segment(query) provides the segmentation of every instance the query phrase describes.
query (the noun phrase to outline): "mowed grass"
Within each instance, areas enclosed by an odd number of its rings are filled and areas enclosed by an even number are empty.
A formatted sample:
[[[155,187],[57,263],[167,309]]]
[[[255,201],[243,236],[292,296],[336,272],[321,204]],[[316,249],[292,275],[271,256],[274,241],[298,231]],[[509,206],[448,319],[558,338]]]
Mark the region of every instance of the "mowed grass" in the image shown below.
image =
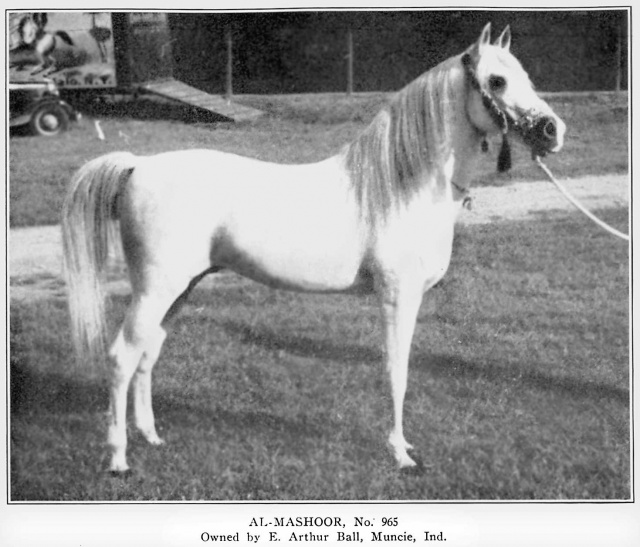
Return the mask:
[[[534,221],[458,228],[450,273],[424,298],[414,339],[405,417],[406,433],[426,467],[422,475],[398,473],[385,442],[390,423],[390,396],[381,358],[379,316],[374,298],[307,295],[275,291],[232,277],[221,277],[212,288],[198,288],[177,320],[164,348],[154,376],[155,409],[159,432],[167,441],[166,447],[150,447],[130,428],[129,457],[135,473],[127,479],[109,477],[105,452],[107,389],[99,371],[73,369],[65,301],[56,299],[11,304],[11,499],[16,500],[508,500],[621,500],[630,498],[629,299],[628,248],[581,217],[556,213]],[[626,231],[627,211],[599,211],[607,221]],[[122,318],[127,298],[116,296],[109,318],[113,325]]]
[[[179,149],[211,148],[275,162],[300,163],[316,161],[333,155],[361,132],[390,97],[384,93],[365,93],[347,97],[343,94],[263,96],[239,96],[236,101],[265,111],[265,116],[253,123],[228,124],[216,122],[200,113],[148,99],[114,104],[82,106],[86,117],[66,133],[51,139],[15,134],[10,140],[10,226],[15,227],[58,223],[65,190],[72,173],[89,160],[111,151],[127,150],[144,155]],[[628,172],[628,95],[622,94],[551,95],[549,103],[567,124],[566,146],[560,154],[548,158],[548,164],[559,178]],[[475,180],[476,184],[507,184],[512,180],[538,180],[544,177],[531,161],[529,153],[513,139],[513,169],[509,174],[496,177],[496,162],[500,141],[496,139],[481,164]],[[107,140],[98,140],[94,120],[99,120]]]

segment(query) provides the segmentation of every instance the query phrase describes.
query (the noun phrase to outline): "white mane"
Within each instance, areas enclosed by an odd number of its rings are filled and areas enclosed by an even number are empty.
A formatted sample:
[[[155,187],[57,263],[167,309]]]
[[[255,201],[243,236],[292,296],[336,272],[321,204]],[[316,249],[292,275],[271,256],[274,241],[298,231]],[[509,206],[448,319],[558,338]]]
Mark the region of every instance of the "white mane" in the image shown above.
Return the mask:
[[[438,165],[443,152],[448,149],[452,139],[452,130],[455,125],[454,118],[464,112],[465,86],[453,76],[458,72],[453,69],[460,61],[458,56],[444,62],[419,77],[394,96],[389,105],[380,112],[358,138],[343,149],[342,154],[351,179],[351,183],[366,219],[373,221],[384,216],[395,204],[408,201],[423,184],[433,167]]]

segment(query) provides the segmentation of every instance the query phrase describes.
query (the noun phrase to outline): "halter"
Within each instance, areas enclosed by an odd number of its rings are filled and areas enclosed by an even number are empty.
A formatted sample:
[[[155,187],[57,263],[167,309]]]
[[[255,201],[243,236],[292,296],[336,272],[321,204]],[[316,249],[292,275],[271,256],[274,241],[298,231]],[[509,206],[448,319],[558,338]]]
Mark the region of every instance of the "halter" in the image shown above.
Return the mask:
[[[520,132],[525,142],[531,142],[527,136],[535,126],[537,118],[533,110],[525,111],[518,120],[513,120],[497,103],[493,96],[481,86],[475,69],[472,65],[472,56],[468,52],[462,55],[461,61],[471,87],[480,94],[483,105],[490,115],[495,124],[499,127],[503,135],[503,139],[497,166],[498,172],[508,171],[511,167],[511,150],[507,135],[510,129],[514,129]],[[469,194],[469,190],[460,186],[452,181],[453,187],[459,192],[463,199],[463,207],[471,209],[472,200]],[[482,140],[482,151],[487,152],[488,146],[485,133]]]
[[[461,60],[471,87],[480,94],[484,106],[491,116],[494,122],[501,130],[504,136],[511,129],[517,130],[528,144],[532,144],[529,136],[541,116],[533,108],[523,112],[518,119],[514,120],[498,105],[493,96],[480,85],[475,68],[472,65],[472,59],[470,53],[466,53],[462,56]]]
[[[509,131],[509,119],[506,114],[497,104],[492,96],[485,90],[481,86],[476,73],[475,69],[472,65],[471,54],[465,53],[461,60],[469,81],[473,89],[480,93],[483,104],[490,114],[496,124],[501,130],[504,135]]]
[[[472,63],[472,56],[467,52],[462,55],[461,60],[466,75],[471,87],[480,94],[483,105],[490,115],[493,121],[503,134],[502,146],[498,158],[497,172],[507,172],[511,167],[511,150],[507,135],[509,131],[513,129],[519,133],[524,141],[531,149],[533,159],[546,155],[536,142],[539,130],[539,123],[543,117],[542,113],[537,113],[533,108],[522,112],[518,118],[514,119],[502,108],[498,104],[493,96],[481,86],[477,73]],[[463,206],[469,209],[471,208],[471,199],[468,188],[464,188],[452,181],[452,185],[463,198]],[[486,152],[488,148],[486,133],[483,132],[482,151]]]

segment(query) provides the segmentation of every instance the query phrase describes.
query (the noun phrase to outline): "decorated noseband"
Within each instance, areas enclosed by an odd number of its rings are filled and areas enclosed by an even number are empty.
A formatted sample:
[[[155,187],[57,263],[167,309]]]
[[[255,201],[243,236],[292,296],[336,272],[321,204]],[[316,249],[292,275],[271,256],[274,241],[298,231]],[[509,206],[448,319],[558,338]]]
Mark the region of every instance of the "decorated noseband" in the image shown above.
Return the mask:
[[[506,135],[510,129],[517,131],[521,136],[523,140],[531,149],[533,157],[546,155],[544,143],[555,136],[555,123],[547,117],[531,109],[522,113],[518,119],[511,118],[497,103],[492,95],[480,85],[475,69],[472,65],[472,59],[470,53],[465,53],[461,60],[471,87],[480,94],[483,104],[491,116],[494,122],[501,130],[504,136],[502,148],[498,160],[498,171],[506,171],[511,167],[510,150]]]

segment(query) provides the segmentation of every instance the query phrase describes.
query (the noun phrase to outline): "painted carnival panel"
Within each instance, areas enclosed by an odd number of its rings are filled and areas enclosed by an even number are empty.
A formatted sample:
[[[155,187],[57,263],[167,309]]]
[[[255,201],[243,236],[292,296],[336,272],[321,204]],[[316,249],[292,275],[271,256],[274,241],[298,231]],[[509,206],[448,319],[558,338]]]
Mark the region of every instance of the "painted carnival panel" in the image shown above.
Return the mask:
[[[9,81],[13,83],[52,80],[60,87],[84,88],[89,87],[116,87],[116,78],[113,31],[110,13],[94,12],[17,12],[9,14]]]

